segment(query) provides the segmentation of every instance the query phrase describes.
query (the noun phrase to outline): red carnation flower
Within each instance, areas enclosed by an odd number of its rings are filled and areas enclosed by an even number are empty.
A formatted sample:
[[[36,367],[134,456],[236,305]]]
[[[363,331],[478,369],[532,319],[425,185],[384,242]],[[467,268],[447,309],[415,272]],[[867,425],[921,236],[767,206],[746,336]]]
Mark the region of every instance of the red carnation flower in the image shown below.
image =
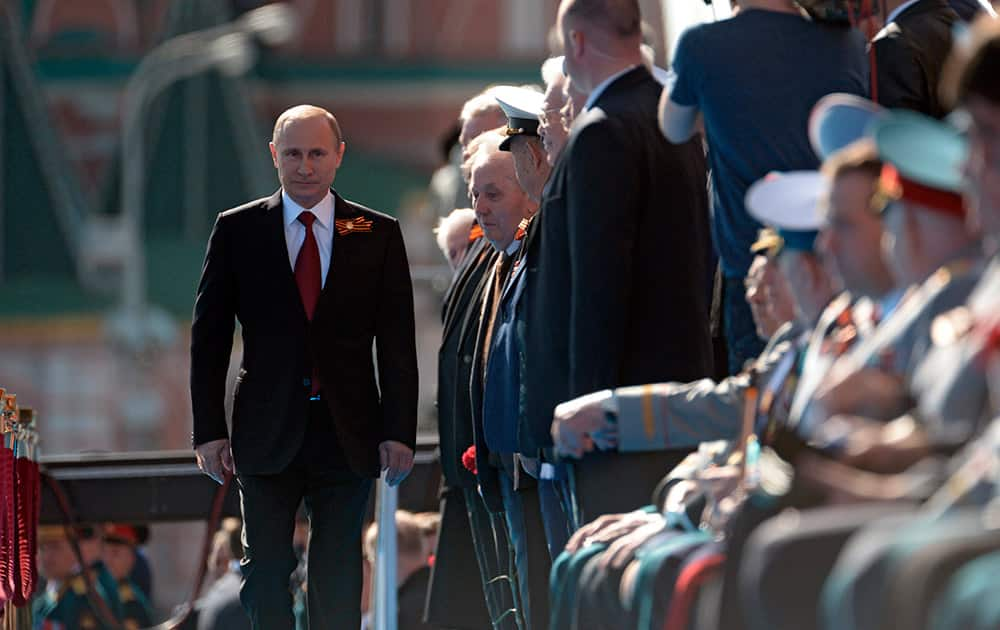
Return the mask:
[[[475,445],[472,445],[464,452],[461,459],[463,466],[473,474],[477,474],[476,457],[476,449]]]

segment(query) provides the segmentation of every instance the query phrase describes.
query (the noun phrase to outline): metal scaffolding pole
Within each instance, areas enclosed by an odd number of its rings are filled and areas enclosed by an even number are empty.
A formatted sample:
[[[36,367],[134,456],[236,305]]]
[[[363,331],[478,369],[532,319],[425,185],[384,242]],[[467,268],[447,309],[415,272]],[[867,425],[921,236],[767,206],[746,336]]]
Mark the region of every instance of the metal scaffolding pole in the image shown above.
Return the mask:
[[[398,487],[390,486],[385,480],[385,471],[377,483],[376,506],[376,514],[378,533],[376,556],[374,571],[375,586],[373,590],[374,596],[374,630],[396,630],[398,618],[397,607],[397,537],[395,516],[398,504]]]

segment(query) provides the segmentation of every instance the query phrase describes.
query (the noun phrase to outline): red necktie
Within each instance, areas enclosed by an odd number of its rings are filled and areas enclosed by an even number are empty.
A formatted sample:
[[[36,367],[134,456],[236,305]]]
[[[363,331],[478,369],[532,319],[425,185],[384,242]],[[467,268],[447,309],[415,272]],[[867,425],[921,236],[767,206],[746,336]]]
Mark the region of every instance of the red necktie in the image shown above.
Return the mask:
[[[295,260],[294,273],[304,308],[310,321],[313,317],[322,286],[321,273],[321,263],[318,246],[312,227],[316,218],[314,214],[308,210],[300,213],[297,218],[305,227],[306,232],[304,241]],[[320,386],[317,369],[314,365],[312,373],[311,386],[311,395],[315,396],[319,392]]]

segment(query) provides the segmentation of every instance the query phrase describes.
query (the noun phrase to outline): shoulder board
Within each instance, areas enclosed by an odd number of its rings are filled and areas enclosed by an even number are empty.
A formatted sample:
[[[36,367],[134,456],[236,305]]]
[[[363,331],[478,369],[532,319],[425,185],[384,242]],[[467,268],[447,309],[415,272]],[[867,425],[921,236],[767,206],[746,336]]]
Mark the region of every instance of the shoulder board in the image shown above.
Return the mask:
[[[125,602],[135,601],[135,595],[131,585],[125,582],[121,582],[123,583],[119,583],[118,591],[120,600],[124,603]]]

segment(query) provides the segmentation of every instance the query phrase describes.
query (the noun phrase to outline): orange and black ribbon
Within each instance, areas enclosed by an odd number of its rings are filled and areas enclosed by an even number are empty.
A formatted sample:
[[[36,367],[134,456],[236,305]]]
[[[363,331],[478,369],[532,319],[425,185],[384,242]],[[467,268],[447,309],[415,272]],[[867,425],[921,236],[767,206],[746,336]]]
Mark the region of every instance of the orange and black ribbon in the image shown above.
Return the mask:
[[[373,221],[362,217],[357,217],[346,219],[335,219],[335,228],[338,235],[345,235],[353,233],[367,233],[373,231]]]

